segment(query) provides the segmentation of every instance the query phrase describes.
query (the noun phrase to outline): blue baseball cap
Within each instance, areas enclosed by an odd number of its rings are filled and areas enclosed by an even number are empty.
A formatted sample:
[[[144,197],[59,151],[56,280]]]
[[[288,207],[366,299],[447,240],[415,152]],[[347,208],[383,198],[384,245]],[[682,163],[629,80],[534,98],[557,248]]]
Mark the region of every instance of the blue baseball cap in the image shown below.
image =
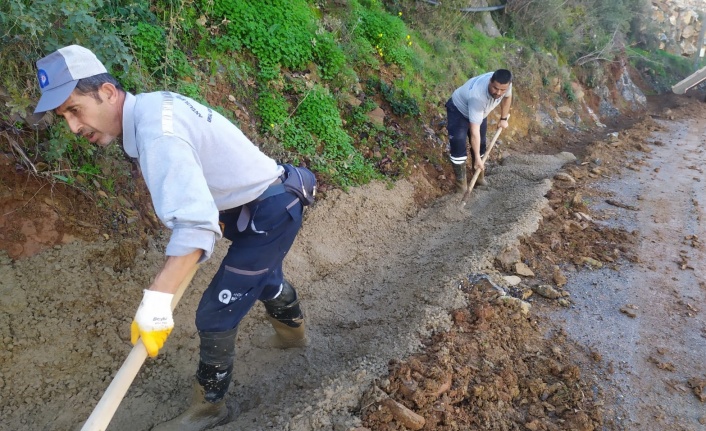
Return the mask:
[[[78,45],[71,45],[60,49],[37,61],[37,75],[40,89],[42,94],[34,113],[40,113],[55,109],[65,102],[76,87],[78,80],[108,72],[105,67],[92,51]]]

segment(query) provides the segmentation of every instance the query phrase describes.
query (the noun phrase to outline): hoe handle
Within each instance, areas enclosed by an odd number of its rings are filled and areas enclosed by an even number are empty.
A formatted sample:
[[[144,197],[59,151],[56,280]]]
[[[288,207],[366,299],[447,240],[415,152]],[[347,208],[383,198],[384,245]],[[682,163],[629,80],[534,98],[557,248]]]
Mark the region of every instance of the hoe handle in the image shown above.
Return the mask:
[[[81,429],[81,431],[105,431],[114,414],[147,357],[147,352],[141,338],[133,348],[89,417]],[[171,307],[173,311],[192,279],[198,268],[197,264],[179,286],[172,300]]]
[[[461,201],[461,205],[465,206],[470,196],[472,190],[480,174],[480,170],[476,170],[468,186],[467,190],[464,194]],[[481,159],[485,163],[489,156],[497,140],[503,129],[502,128],[498,128],[489,145],[485,154]],[[509,114],[506,118],[509,119]]]

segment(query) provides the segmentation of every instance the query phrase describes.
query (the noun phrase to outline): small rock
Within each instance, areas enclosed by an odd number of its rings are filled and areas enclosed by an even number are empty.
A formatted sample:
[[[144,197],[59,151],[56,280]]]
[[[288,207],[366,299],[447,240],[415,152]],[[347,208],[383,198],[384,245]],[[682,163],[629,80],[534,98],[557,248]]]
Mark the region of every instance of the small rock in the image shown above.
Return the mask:
[[[403,405],[389,398],[382,401],[382,405],[388,408],[395,420],[405,427],[412,430],[421,430],[424,426],[426,422],[424,418]]]
[[[601,175],[603,172],[603,170],[599,168],[593,168],[589,171],[592,173],[597,175]]]
[[[565,182],[571,184],[575,184],[576,180],[570,175],[566,173],[560,172],[554,175],[554,179]]]
[[[366,114],[370,121],[374,124],[379,126],[383,126],[384,124],[385,112],[379,107],[378,107],[373,110],[369,112]]]
[[[560,106],[557,110],[558,114],[563,118],[567,118],[573,115],[574,113],[573,109],[567,106]]]
[[[593,222],[593,221],[592,217],[582,212],[577,212],[576,211],[575,216],[579,221],[584,221]]]
[[[526,316],[528,315],[531,308],[530,304],[518,298],[506,295],[498,297],[498,301],[507,304],[512,305],[519,308],[521,313]]]
[[[516,286],[521,283],[521,278],[517,276],[504,276],[503,278],[508,285],[511,286]]]
[[[582,197],[581,193],[576,193],[572,198],[571,203],[572,201],[572,206],[579,206],[583,204],[583,195]]]
[[[580,256],[582,257],[579,257],[579,262],[582,263],[598,268],[601,268],[603,265],[603,263],[595,259],[588,257],[584,256]]]
[[[514,265],[514,269],[515,273],[521,276],[530,277],[534,277],[535,275],[531,269],[525,264],[522,262],[516,262]]]
[[[351,105],[355,107],[360,106],[362,103],[359,99],[352,95],[347,95],[345,98],[346,102]]]
[[[567,283],[567,279],[566,277],[558,266],[554,266],[553,271],[553,280],[555,284],[559,287],[563,287]]]
[[[557,299],[561,297],[561,293],[555,289],[551,286],[547,285],[539,285],[532,287],[532,290],[539,295],[546,298],[551,299]]]
[[[519,249],[516,247],[512,246],[510,247],[506,247],[500,254],[496,256],[496,262],[500,268],[506,271],[512,271],[515,263],[520,261],[521,257]]]

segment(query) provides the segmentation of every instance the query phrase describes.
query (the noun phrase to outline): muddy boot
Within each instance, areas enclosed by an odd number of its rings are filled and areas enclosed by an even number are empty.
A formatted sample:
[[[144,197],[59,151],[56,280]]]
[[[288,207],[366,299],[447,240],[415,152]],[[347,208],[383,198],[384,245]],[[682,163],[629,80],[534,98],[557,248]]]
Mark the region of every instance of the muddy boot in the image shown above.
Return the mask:
[[[186,411],[170,421],[158,425],[151,431],[197,431],[206,430],[225,423],[230,419],[228,410],[224,399],[229,387],[232,378],[235,353],[235,339],[237,328],[221,332],[199,332],[200,340],[200,359],[196,375],[191,404]]]
[[[487,181],[484,177],[484,170],[481,170],[479,174],[475,184],[478,186],[482,187],[486,187],[488,186],[488,182]]]
[[[270,300],[263,301],[267,313],[267,317],[274,329],[276,334],[269,340],[271,345],[275,347],[284,349],[288,348],[301,347],[308,345],[308,339],[306,335],[304,316],[295,290],[285,279],[282,284],[282,290],[276,297]]]
[[[458,164],[452,163],[453,168],[456,180],[455,179],[456,193],[464,193],[467,191],[468,187],[466,172],[466,163]]]
[[[162,423],[152,428],[152,431],[198,431],[207,430],[219,425],[226,423],[229,419],[229,414],[228,409],[223,398],[215,402],[208,401],[206,389],[199,382],[194,382],[192,399],[191,404],[187,410],[172,420]]]

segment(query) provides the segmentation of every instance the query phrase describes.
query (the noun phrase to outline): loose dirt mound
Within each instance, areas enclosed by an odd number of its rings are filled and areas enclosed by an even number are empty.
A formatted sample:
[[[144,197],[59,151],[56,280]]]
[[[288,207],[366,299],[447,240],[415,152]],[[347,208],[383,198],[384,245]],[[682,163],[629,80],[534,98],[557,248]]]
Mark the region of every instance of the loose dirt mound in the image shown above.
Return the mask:
[[[390,377],[378,382],[385,395],[371,393],[379,400],[363,408],[365,425],[374,430],[404,430],[408,429],[451,430],[476,429],[499,430],[521,429],[534,430],[593,430],[602,427],[601,397],[584,378],[578,366],[574,364],[565,349],[566,341],[560,331],[547,338],[544,334],[545,330],[520,303],[500,294],[490,282],[485,280],[474,283],[464,282],[462,287],[470,306],[453,312],[453,327],[450,331],[438,334],[426,342],[425,353],[404,361],[390,361]],[[400,411],[422,416],[422,423],[411,420]],[[390,406],[389,396],[410,409]]]

